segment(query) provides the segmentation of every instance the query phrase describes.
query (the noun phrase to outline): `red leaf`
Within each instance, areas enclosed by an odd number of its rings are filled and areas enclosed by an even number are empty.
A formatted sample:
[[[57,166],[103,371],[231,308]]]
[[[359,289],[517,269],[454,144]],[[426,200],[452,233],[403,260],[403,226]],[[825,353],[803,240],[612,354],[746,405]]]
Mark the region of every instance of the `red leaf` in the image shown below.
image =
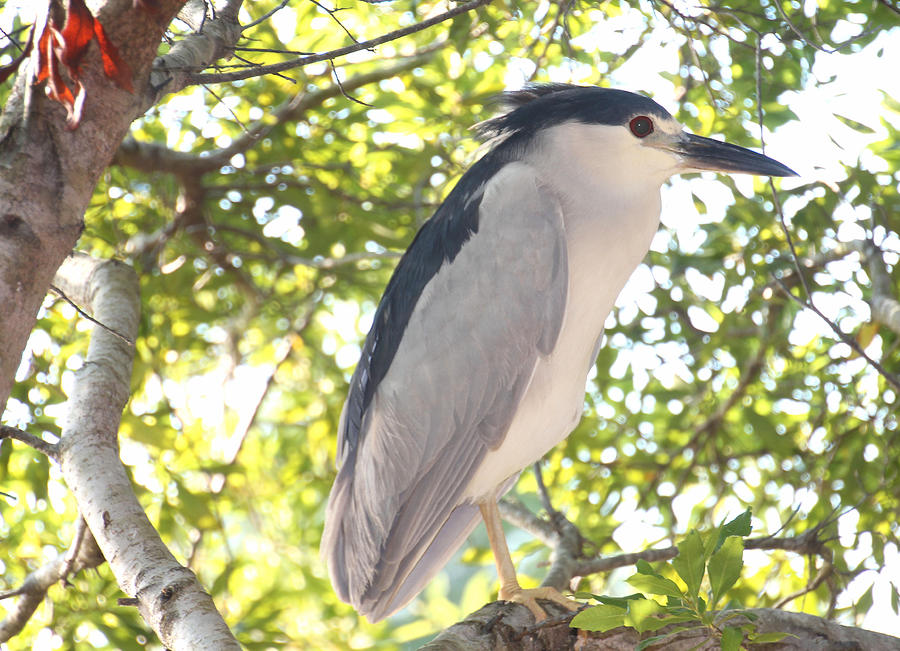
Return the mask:
[[[30,52],[33,46],[34,30],[34,26],[30,29],[28,40],[25,47],[20,54],[16,57],[8,64],[0,67],[0,83],[4,82],[14,73],[15,73],[21,63]]]
[[[36,56],[36,71],[35,84],[39,83],[48,77],[49,73],[49,60],[53,55],[50,42],[50,27],[45,23],[39,37]]]
[[[91,41],[96,38],[101,55],[105,75],[121,88],[133,92],[131,68],[122,58],[117,49],[107,36],[101,24],[93,16],[83,0],[67,0],[67,10],[65,23],[60,31],[47,12],[32,29],[39,34],[35,58],[35,84],[46,81],[46,93],[49,98],[62,104],[67,111],[66,126],[69,130],[76,129],[81,119],[87,91],[80,80],[80,68]],[[63,70],[68,71],[68,78],[63,76]]]
[[[100,22],[95,19],[93,29],[99,45],[104,69],[106,76],[110,79],[119,87],[133,93],[132,76],[132,72],[129,65],[122,59],[116,47],[108,38]]]
[[[73,78],[77,78],[80,65],[94,34],[94,27],[95,19],[82,0],[69,0],[66,18],[61,34],[64,47],[61,53],[61,62],[65,64]]]
[[[67,112],[71,112],[71,107],[75,102],[75,98],[62,76],[59,67],[59,60],[55,53],[58,48],[53,46],[53,42],[59,39],[59,33],[52,27],[48,26],[48,32],[50,32],[50,38],[48,42],[47,72],[48,84],[46,90],[47,95],[52,99],[66,105]]]

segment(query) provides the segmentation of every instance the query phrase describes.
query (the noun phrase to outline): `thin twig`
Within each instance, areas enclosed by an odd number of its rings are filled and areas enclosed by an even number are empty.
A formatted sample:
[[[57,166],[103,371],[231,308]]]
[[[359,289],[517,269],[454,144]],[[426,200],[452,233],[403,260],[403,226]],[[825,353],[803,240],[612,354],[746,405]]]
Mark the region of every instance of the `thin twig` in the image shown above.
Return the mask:
[[[789,603],[794,600],[816,590],[821,584],[833,574],[834,568],[832,562],[826,562],[816,577],[803,588],[787,596],[774,605],[774,608],[781,609]]]
[[[344,88],[337,69],[335,66],[334,61],[330,59],[329,63],[332,70],[334,79],[343,96],[347,99],[351,101],[370,108],[374,108],[374,106],[356,98],[348,94]]]
[[[282,0],[282,2],[274,8],[264,14],[259,18],[241,27],[242,31],[245,31],[263,22],[269,18],[277,12],[285,7],[291,0]]]
[[[207,85],[202,85],[202,87],[214,97],[219,103],[225,107],[234,120],[244,132],[249,134],[248,128],[230,106],[224,101],[222,97],[213,90]]]
[[[674,4],[665,0],[656,0],[654,1],[664,5],[684,23],[683,27],[672,26],[680,31],[687,30],[687,23],[691,22],[705,26],[713,32],[729,40],[735,46],[750,49],[754,47],[745,42],[737,40],[726,30],[722,30],[718,26],[698,17],[688,17],[677,9]],[[742,23],[742,27],[755,31],[749,26]],[[668,20],[664,13],[660,12],[664,17]]]
[[[245,64],[246,66],[255,67],[261,65],[257,63],[233,53],[232,56]],[[271,73],[276,77],[283,79],[293,84],[297,84],[297,80],[282,73]],[[208,85],[203,84],[203,88],[208,88]],[[240,67],[239,65],[234,67]]]
[[[861,33],[831,47],[824,47],[813,42],[803,34],[800,30],[790,19],[780,3],[775,2],[774,5],[781,15],[785,23],[803,43],[812,47],[817,50],[827,54],[832,54],[836,53],[859,40],[865,38],[879,30],[877,29],[864,30]],[[816,31],[816,35],[821,39],[821,37]]]
[[[134,346],[135,342],[128,337],[118,332],[96,319],[85,311],[75,303],[59,288],[51,284],[50,289],[56,293],[61,298],[72,306],[79,315],[102,328],[114,336],[131,346]]]
[[[548,514],[552,517],[559,512],[552,506],[548,491],[543,480],[541,465],[540,461],[533,463],[534,473],[539,495],[543,505]]]
[[[834,53],[834,51],[824,47],[821,45],[810,41],[791,20],[780,3],[776,2],[775,5],[776,9],[780,14],[784,22],[795,34],[802,42],[823,53]]]
[[[473,1],[456,7],[443,13],[410,26],[393,31],[373,39],[323,53],[273,64],[260,66],[250,70],[245,70],[226,73],[197,73],[190,76],[191,81],[198,84],[232,82],[271,73],[280,72],[347,55],[358,51],[370,49],[374,47],[426,29],[459,15],[489,4],[493,0],[473,0]]]
[[[780,279],[775,279],[790,299],[810,310],[826,322],[839,339],[863,358],[871,365],[891,384],[900,391],[900,380],[887,371],[880,363],[868,356],[855,339],[847,335],[814,304],[810,287],[801,267],[800,260],[790,230],[787,225],[783,209],[774,184],[774,180],[770,177],[769,181],[775,210],[781,224],[797,275],[801,283],[806,298],[802,299],[794,295]],[[757,113],[760,130],[761,149],[765,152],[761,90],[761,39],[757,39],[756,49],[756,65],[755,76],[757,99]]]
[[[23,52],[25,48],[20,44],[17,41],[13,40],[13,35],[16,35],[26,30],[29,30],[33,27],[30,25],[25,25],[9,32],[8,32],[0,28],[0,33],[4,37],[15,47],[20,51],[18,52]]]
[[[5,649],[3,643],[8,641],[22,630],[45,598],[50,587],[58,581],[65,581],[67,575],[74,574],[82,570],[99,566],[105,560],[85,526],[83,531],[77,531],[72,546],[75,550],[70,559],[71,550],[64,556],[60,555],[28,574],[19,587],[0,593],[0,600],[15,597],[20,597],[15,603],[7,606],[5,618],[0,621],[0,646]]]
[[[236,51],[242,51],[275,54],[288,54],[296,56],[307,56],[315,54],[315,52],[288,49],[268,48],[261,48],[242,46],[236,46],[232,49]],[[245,61],[245,62],[254,66],[253,62]]]
[[[19,586],[21,587],[6,591],[0,592],[0,600],[2,600],[18,596],[23,594],[28,590],[23,586]]]
[[[82,545],[88,532],[87,524],[83,518],[79,516],[76,526],[75,534],[72,542],[64,557],[63,565],[61,569],[61,580],[65,585],[69,585],[68,577],[72,572],[77,558]]]
[[[353,42],[359,44],[358,40],[337,17],[335,14],[341,9],[335,8],[329,9],[317,0],[309,0],[314,4],[329,15],[341,28]],[[370,47],[368,51],[373,51]]]
[[[573,7],[575,0],[563,0],[559,5],[554,19],[550,27],[546,32],[548,35],[541,52],[537,57],[532,57],[535,65],[533,71],[528,77],[528,81],[532,81],[536,76],[544,62],[550,46],[554,43],[556,30],[565,20],[569,12]],[[532,53],[539,43],[541,38],[542,29],[535,37],[528,49]],[[564,30],[565,32],[565,25],[563,25]]]
[[[878,371],[880,375],[898,390],[900,390],[900,380],[891,373],[885,369],[883,365],[869,356],[854,338],[841,331],[839,327],[820,310],[811,300],[805,301],[799,297],[790,292],[788,288],[778,281],[781,285],[786,295],[801,306],[811,311],[825,321],[841,342],[846,344],[869,364]]]

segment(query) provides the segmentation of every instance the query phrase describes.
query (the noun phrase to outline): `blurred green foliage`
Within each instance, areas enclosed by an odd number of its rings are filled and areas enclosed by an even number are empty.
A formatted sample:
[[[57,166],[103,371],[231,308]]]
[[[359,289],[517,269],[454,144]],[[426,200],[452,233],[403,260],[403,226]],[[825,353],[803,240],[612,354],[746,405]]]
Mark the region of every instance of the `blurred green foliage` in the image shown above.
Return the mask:
[[[274,125],[262,140],[213,171],[191,176],[111,165],[95,191],[80,249],[129,261],[139,272],[144,307],[130,402],[121,427],[122,456],[142,503],[171,550],[198,575],[247,649],[409,648],[496,596],[495,576],[482,529],[407,611],[376,625],[368,624],[334,596],[318,551],[343,396],[364,335],[397,256],[477,153],[467,128],[492,114],[495,93],[529,79],[625,85],[640,58],[679,103],[668,105],[691,131],[751,146],[762,114],[769,144],[798,123],[789,98],[843,80],[817,71],[818,64],[878,48],[882,36],[898,39],[896,7],[889,2],[804,2],[749,0],[697,9],[680,2],[531,2],[504,0],[366,53],[232,84],[193,88],[169,97],[134,124],[130,138],[202,158],[238,140],[255,120],[270,120],[282,103],[335,87],[334,74],[351,90],[308,103],[299,119]],[[796,536],[826,520],[832,576],[787,607],[861,623],[893,564],[892,606],[896,610],[900,489],[895,388],[781,289],[807,300],[766,184],[722,178],[679,184],[694,196],[673,212],[696,210],[695,225],[673,227],[667,219],[630,295],[613,314],[586,398],[586,416],[566,442],[550,453],[543,467],[552,498],[602,554],[666,545],[752,507],[754,535]],[[848,130],[871,138],[865,156],[837,163],[840,172],[819,183],[814,167],[778,195],[813,297],[846,333],[889,369],[900,369],[899,334],[869,319],[874,259],[882,264],[893,297],[898,296],[900,105],[883,91],[863,98],[878,117],[872,125],[836,113],[828,132],[801,125],[810,140],[839,142]],[[52,465],[29,449],[3,441],[0,447],[0,489],[17,497],[0,502],[1,590],[14,588],[41,563],[65,550],[74,532],[75,506]],[[160,648],[134,609],[116,606],[120,594],[106,566],[57,588],[9,648]],[[257,49],[324,51],[351,42],[337,21],[362,41],[444,11],[444,4],[425,2],[354,3],[336,14],[295,0],[246,33],[230,66],[281,61],[289,55]],[[72,378],[85,355],[89,326],[61,301],[48,298],[3,422],[54,439]],[[743,577],[730,591],[744,606],[769,606],[802,589],[823,567],[824,559],[777,552],[745,552]],[[527,583],[540,581],[548,551],[520,532],[510,535]],[[628,594],[617,572],[585,578],[586,591]],[[525,472],[513,496],[539,511],[534,476]],[[279,2],[244,3],[243,23],[261,16]],[[409,62],[404,69],[356,88],[353,79]],[[0,64],[16,53],[5,38]]]

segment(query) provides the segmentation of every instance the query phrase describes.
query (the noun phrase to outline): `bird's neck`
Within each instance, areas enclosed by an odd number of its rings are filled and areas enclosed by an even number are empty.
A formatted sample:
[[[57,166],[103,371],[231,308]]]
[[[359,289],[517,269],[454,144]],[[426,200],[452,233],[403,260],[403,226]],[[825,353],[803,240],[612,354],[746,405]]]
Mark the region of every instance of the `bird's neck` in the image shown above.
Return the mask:
[[[538,177],[561,203],[568,247],[570,278],[570,296],[580,298],[571,304],[580,313],[571,317],[584,320],[588,328],[599,332],[620,291],[648,251],[653,237],[658,228],[661,204],[659,191],[665,175],[651,173],[639,182],[632,178],[623,178],[623,171],[616,166],[621,159],[615,152],[606,152],[598,148],[604,143],[580,137],[586,133],[582,130],[573,129],[566,131],[564,124],[558,133],[547,139],[540,151],[525,161],[536,168]]]

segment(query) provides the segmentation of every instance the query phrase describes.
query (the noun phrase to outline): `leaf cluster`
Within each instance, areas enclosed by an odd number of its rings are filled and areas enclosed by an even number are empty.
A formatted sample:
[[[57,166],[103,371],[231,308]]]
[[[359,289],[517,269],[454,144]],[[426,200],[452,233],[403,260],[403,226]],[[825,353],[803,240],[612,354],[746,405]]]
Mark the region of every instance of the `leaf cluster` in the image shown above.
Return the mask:
[[[731,602],[723,603],[729,591],[739,579],[743,565],[743,538],[749,535],[751,528],[750,510],[713,530],[703,533],[693,529],[678,546],[678,555],[662,569],[656,571],[647,561],[639,560],[636,565],[637,572],[625,581],[640,592],[623,597],[613,597],[593,595],[578,595],[598,600],[601,605],[591,607],[578,613],[571,622],[571,627],[594,631],[607,631],[620,626],[631,626],[639,633],[666,631],[642,639],[636,647],[637,651],[662,643],[686,632],[704,629],[709,639],[717,642],[724,651],[734,651],[743,648],[742,644],[761,644],[778,641],[784,637],[784,633],[756,633],[753,616]],[[645,595],[655,595],[666,599],[664,604]],[[680,582],[667,577],[666,573],[676,575]],[[741,618],[748,621],[742,624],[734,623]]]

